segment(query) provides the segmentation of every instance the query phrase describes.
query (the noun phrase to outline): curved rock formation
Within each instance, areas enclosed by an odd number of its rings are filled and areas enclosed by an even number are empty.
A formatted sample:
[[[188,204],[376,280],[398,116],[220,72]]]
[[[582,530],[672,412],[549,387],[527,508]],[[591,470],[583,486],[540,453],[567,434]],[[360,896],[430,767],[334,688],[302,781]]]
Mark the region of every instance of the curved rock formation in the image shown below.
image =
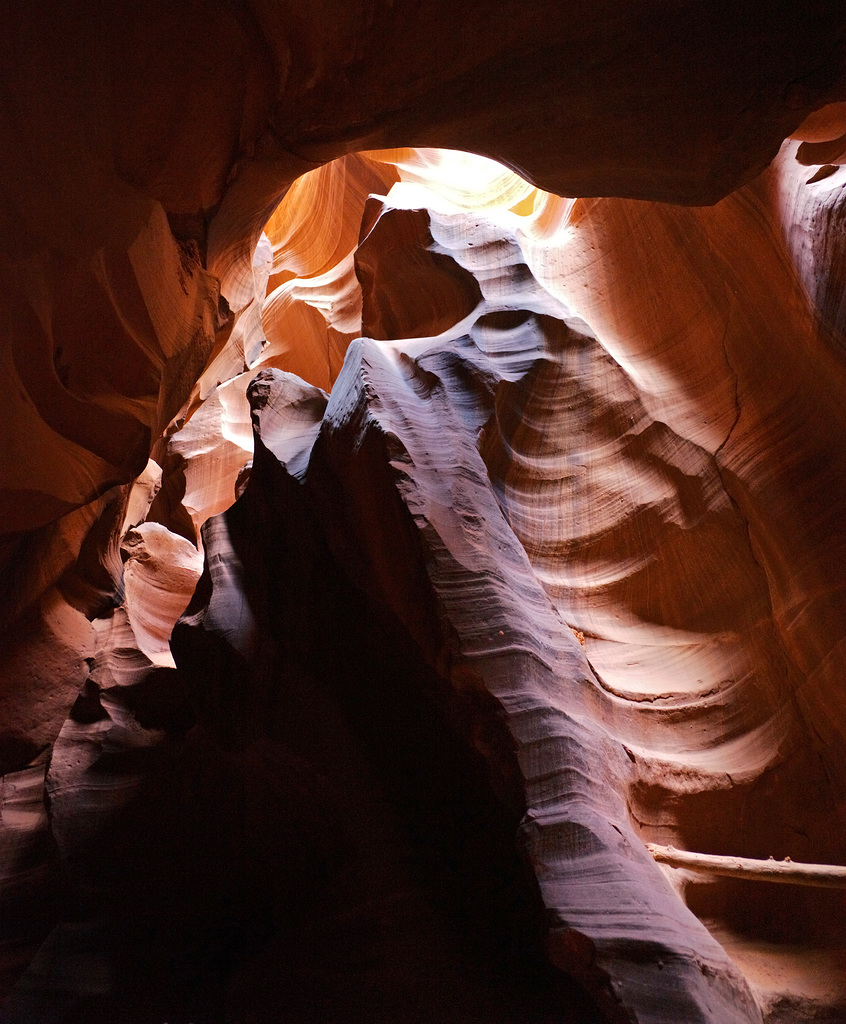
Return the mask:
[[[713,201],[762,168],[806,115],[842,90],[843,10],[833,2],[780,11],[635,4],[623,12],[597,7],[588,18],[577,8],[546,3],[527,18],[520,4],[473,4],[448,34],[452,8],[439,2],[423,10],[402,2],[381,10],[312,3],[295,16],[282,3],[232,8],[208,3],[171,12],[119,3],[93,25],[85,5],[73,2],[37,28],[25,9],[10,16],[5,36],[4,91],[10,101],[3,122],[4,150],[12,155],[4,166],[3,285],[14,326],[2,351],[9,388],[3,448],[4,522],[9,532],[46,524],[142,469],[152,441],[180,407],[213,346],[213,332],[227,319],[204,265],[221,279],[230,306],[239,311],[252,296],[250,260],[259,231],[292,180],[313,165],[358,149],[410,144],[474,150],[504,159],[547,187],[566,194],[617,194],[692,202]],[[44,456],[29,458],[22,438]],[[168,106],[179,96],[179,118]]]
[[[473,3],[463,8],[395,3],[115,5],[96,20],[76,1],[46,17],[19,7],[5,21],[0,279],[9,312],[0,350],[6,387],[0,456],[0,720],[3,983],[3,1022],[197,1020],[526,1021],[837,1021],[844,1013],[841,904],[790,884],[763,898],[751,879],[716,880],[653,864],[645,841],[710,855],[844,865],[843,570],[843,117],[846,20],[841,4],[572,6]],[[468,149],[521,169],[527,181],[488,160],[437,153],[431,146]]]

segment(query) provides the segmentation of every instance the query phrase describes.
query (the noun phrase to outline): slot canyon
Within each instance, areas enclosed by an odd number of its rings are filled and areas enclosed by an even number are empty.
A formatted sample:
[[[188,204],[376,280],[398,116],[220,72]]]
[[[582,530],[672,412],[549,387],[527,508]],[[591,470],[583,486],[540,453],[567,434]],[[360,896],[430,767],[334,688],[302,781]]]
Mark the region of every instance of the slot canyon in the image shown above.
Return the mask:
[[[0,285],[6,304],[0,346],[0,1024],[844,1024],[846,1004],[846,8],[839,2],[482,0],[144,0],[5,6],[0,71]]]

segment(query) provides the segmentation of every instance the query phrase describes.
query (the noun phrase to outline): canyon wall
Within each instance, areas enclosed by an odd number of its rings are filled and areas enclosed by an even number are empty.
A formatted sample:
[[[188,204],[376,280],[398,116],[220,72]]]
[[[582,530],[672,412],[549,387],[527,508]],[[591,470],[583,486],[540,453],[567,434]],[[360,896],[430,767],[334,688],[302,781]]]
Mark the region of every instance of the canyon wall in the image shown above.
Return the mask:
[[[6,408],[0,452],[3,651],[0,674],[3,1021],[445,1021],[838,1021],[846,1010],[840,893],[657,866],[646,843],[715,855],[844,865],[844,623],[843,358],[844,15],[837,4],[799,4],[788,14],[702,5],[598,5],[589,16],[562,5],[470,5],[459,24],[442,5],[115,7],[96,20],[74,3],[36,27],[24,11],[10,12],[4,79],[5,196],[0,273],[10,308],[2,341]],[[442,150],[469,149],[518,169]]]

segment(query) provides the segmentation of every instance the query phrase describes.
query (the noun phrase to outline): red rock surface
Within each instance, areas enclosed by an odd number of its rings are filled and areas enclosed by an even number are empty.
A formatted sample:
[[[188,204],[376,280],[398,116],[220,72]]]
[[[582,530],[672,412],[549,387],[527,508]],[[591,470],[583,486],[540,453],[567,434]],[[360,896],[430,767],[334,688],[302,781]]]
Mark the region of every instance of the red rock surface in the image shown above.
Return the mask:
[[[0,452],[0,806],[2,985],[4,1023],[43,1021],[488,1021],[838,1021],[846,1011],[841,897],[658,868],[642,844],[654,841],[704,853],[846,864],[844,837],[844,430],[843,5],[521,5],[395,3],[115,5],[94,19],[87,4],[8,12],[4,25],[0,272],[7,313],[0,351],[5,383]],[[529,182],[486,160],[439,153],[433,146],[472,150],[520,169]]]

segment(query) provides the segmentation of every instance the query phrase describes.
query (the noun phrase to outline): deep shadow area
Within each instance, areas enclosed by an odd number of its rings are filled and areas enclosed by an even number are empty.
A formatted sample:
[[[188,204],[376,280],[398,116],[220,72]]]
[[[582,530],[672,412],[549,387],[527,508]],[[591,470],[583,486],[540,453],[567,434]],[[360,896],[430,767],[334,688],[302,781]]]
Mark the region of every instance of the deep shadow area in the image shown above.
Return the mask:
[[[139,726],[162,734],[154,753],[108,750],[86,774],[136,779],[131,798],[65,853],[67,899],[61,925],[1,1018],[5,1024],[246,1024],[282,1021],[300,1024],[586,1024],[599,1018],[587,997],[543,955],[541,906],[530,873],[516,852],[514,838],[521,810],[496,798],[471,735],[475,719],[496,716],[496,708],[462,707],[391,614],[352,582],[334,561],[306,488],[288,476],[266,451],[260,451],[244,497],[206,530],[207,571],[173,639],[179,683],[160,674],[138,685],[126,703]],[[187,696],[194,710],[160,721],[164,684]],[[214,601],[242,608],[242,635],[215,627]],[[90,694],[77,709],[86,721],[98,721]]]

